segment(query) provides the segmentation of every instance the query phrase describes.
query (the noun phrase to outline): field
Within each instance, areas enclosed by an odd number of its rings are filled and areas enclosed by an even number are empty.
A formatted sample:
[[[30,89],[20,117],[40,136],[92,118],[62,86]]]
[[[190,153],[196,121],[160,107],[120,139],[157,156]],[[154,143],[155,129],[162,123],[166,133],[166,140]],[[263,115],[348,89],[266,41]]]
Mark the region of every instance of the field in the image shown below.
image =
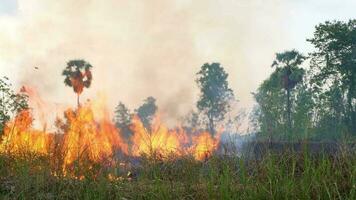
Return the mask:
[[[126,164],[119,163],[109,166],[102,164],[95,164],[83,161],[77,163],[69,170],[71,175],[62,173],[56,166],[57,158],[27,154],[13,156],[2,154],[0,158],[0,199],[356,199],[356,157],[354,153],[345,150],[334,155],[326,154],[316,154],[305,151],[266,152],[264,156],[257,159],[252,156],[246,157],[215,155],[203,161],[198,161],[189,156],[177,158],[173,157],[162,159],[151,155],[137,159],[125,160]]]
[[[81,199],[116,199],[120,200],[139,199],[199,199],[277,199],[341,199],[356,200],[356,25],[355,12],[356,2],[325,1],[305,2],[275,0],[271,3],[259,0],[221,1],[157,0],[153,1],[83,0],[46,1],[41,0],[0,0],[0,80],[0,199],[38,199],[42,200]]]

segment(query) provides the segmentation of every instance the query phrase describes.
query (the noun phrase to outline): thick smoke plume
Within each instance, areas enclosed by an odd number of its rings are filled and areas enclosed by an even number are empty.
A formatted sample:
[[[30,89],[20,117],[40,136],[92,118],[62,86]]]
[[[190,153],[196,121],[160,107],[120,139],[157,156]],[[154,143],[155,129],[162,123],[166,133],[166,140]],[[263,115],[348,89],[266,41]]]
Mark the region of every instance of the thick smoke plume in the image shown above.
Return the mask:
[[[137,108],[147,96],[155,96],[163,118],[170,120],[177,119],[193,108],[197,98],[197,89],[195,83],[195,74],[205,62],[220,62],[229,74],[229,81],[242,107],[250,106],[252,102],[251,92],[268,73],[273,54],[272,49],[279,49],[284,41],[283,33],[280,29],[282,23],[285,4],[278,0],[274,0],[266,4],[258,0],[247,1],[183,0],[168,1],[164,0],[141,1],[107,0],[66,0],[58,1],[36,0],[17,0],[15,12],[0,17],[0,24],[3,28],[0,34],[1,74],[6,75],[16,82],[17,87],[28,84],[36,88],[43,98],[51,102],[75,105],[75,95],[70,88],[64,86],[61,72],[69,59],[84,58],[93,65],[93,82],[91,88],[83,92],[82,100],[92,98],[100,91],[107,94],[110,107],[113,108],[120,101],[124,102],[132,109]]]

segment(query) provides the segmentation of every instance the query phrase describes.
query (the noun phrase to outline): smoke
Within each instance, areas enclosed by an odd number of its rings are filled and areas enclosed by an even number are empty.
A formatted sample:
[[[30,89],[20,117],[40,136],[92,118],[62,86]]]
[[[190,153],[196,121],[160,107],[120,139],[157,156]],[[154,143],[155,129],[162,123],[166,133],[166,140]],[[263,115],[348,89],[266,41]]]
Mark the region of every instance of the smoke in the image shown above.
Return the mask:
[[[58,1],[36,0],[17,0],[17,11],[13,15],[0,16],[0,24],[4,31],[0,33],[0,53],[2,57],[0,63],[0,74],[9,76],[19,86],[26,84],[36,87],[43,98],[51,102],[75,105],[75,95],[70,88],[64,86],[61,73],[69,59],[83,58],[93,65],[93,77],[92,88],[83,91],[82,100],[94,98],[99,90],[108,94],[109,107],[113,109],[118,102],[122,101],[132,109],[138,107],[147,96],[155,97],[164,119],[177,119],[193,108],[198,97],[195,81],[195,74],[204,63],[220,62],[229,74],[229,83],[240,102],[240,107],[249,107],[253,101],[250,94],[267,75],[275,51],[281,48],[286,39],[280,28],[283,24],[283,17],[285,5],[282,0],[273,0],[268,3],[258,0],[226,0],[222,1],[210,0],[177,0],[173,1],[159,0],[142,1],[136,0],[66,0]]]

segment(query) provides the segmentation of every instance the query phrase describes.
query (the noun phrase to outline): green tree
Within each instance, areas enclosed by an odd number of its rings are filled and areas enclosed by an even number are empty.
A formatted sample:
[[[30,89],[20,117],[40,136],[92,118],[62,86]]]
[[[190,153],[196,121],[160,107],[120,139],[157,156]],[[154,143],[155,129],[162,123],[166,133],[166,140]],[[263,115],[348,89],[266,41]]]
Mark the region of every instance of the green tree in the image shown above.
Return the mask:
[[[2,135],[5,124],[12,116],[17,115],[15,114],[21,111],[21,110],[28,109],[28,102],[27,104],[28,99],[27,95],[26,95],[22,93],[16,93],[11,89],[11,85],[12,84],[8,83],[8,77],[2,77],[4,78],[0,78],[0,129],[0,135],[1,133]]]
[[[280,69],[279,71],[282,78],[282,82],[281,83],[287,94],[286,101],[287,117],[288,131],[292,131],[291,107],[292,103],[291,102],[291,92],[293,88],[295,88],[296,85],[301,82],[304,74],[304,70],[303,69],[299,67],[305,59],[305,57],[297,51],[296,50],[292,50],[290,51],[286,51],[282,53],[277,53],[276,56],[275,60],[273,62],[272,67],[275,67]]]
[[[80,95],[83,91],[84,87],[89,88],[91,84],[92,80],[92,75],[91,71],[92,65],[87,62],[84,60],[72,60],[68,62],[67,61],[67,65],[65,69],[63,70],[62,75],[65,76],[64,82],[66,86],[72,87],[74,91],[77,95],[77,103],[79,109],[80,104],[79,99]]]
[[[182,119],[182,123],[184,130],[185,128],[187,132],[191,133],[195,133],[195,132],[200,130],[201,128],[201,118],[200,113],[197,112],[193,110],[190,110]]]
[[[315,104],[314,102],[312,90],[309,88],[307,83],[300,83],[295,89],[295,95],[293,96],[295,104],[294,106],[295,108],[293,114],[292,113],[294,126],[293,129],[293,134],[294,138],[301,139],[310,138],[315,136],[311,135],[314,127],[314,114],[315,114],[314,110]]]
[[[347,129],[344,118],[345,118],[345,101],[344,94],[340,86],[340,81],[337,85],[337,83],[332,84],[324,93],[314,89],[313,94],[315,100],[316,98],[315,104],[316,104],[314,108],[315,110],[316,125],[315,129],[317,139],[321,139],[325,138],[332,139],[336,139],[340,138],[340,135],[344,133]]]
[[[118,127],[120,130],[126,137],[127,138],[131,136],[132,132],[129,127],[130,127],[132,118],[132,115],[129,109],[121,102],[120,101],[115,110],[115,119],[114,119],[116,127]]]
[[[156,104],[156,100],[155,98],[150,96],[145,99],[143,104],[137,109],[136,110],[137,115],[140,119],[143,124],[147,130],[151,131],[151,124],[155,114],[158,108]]]
[[[262,137],[267,137],[272,140],[285,136],[280,134],[286,131],[286,125],[285,109],[286,101],[285,102],[286,95],[282,88],[281,81],[281,69],[277,68],[270,76],[269,78],[264,81],[253,95],[258,105],[254,110],[252,117],[255,126],[257,126]]]
[[[251,116],[252,123],[255,127],[260,132],[259,136],[266,137],[271,140],[286,139],[301,139],[309,136],[313,128],[314,110],[314,102],[312,93],[309,87],[309,80],[304,69],[298,67],[297,63],[301,63],[305,58],[300,54],[294,50],[292,51],[288,51],[278,55],[273,65],[278,65],[273,72],[259,87],[256,93],[252,93],[258,105],[259,106],[255,107]]]
[[[200,90],[200,96],[197,105],[198,110],[206,115],[207,119],[207,125],[209,130],[211,134],[215,135],[215,124],[220,121],[224,120],[226,114],[231,108],[230,103],[234,96],[232,89],[229,88],[227,79],[228,75],[223,68],[219,63],[213,63],[211,64],[205,63],[197,74],[196,84],[197,83]]]
[[[334,93],[330,90],[334,90],[337,85],[341,91],[341,95],[346,97],[338,103],[346,106],[342,117],[348,127],[348,132],[352,133],[356,133],[356,100],[355,102],[356,94],[356,20],[354,19],[347,22],[336,21],[323,23],[316,26],[313,38],[306,40],[315,46],[315,51],[310,54],[311,58],[311,66],[314,71],[314,77],[312,78],[315,90],[319,93],[321,97],[327,95],[328,90],[330,95]]]

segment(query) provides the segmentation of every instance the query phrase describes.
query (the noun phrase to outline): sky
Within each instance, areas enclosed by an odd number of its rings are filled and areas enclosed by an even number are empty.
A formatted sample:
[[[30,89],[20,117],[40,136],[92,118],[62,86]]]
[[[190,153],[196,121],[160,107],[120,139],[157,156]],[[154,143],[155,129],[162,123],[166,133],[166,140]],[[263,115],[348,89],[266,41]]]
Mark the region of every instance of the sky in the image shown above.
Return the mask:
[[[350,0],[149,0],[51,0],[0,0],[0,75],[9,77],[15,89],[19,89],[22,85],[29,85],[35,88],[45,101],[57,104],[75,105],[77,99],[71,88],[64,86],[61,73],[69,59],[85,59],[93,65],[93,80],[91,88],[83,92],[82,99],[95,99],[98,93],[106,94],[109,108],[113,109],[120,100],[133,110],[138,107],[147,96],[155,96],[163,118],[170,120],[178,119],[194,108],[198,97],[198,89],[195,83],[196,74],[204,63],[219,62],[229,74],[229,83],[239,101],[237,109],[249,109],[255,104],[251,94],[272,71],[270,67],[276,53],[295,48],[305,54],[313,49],[305,40],[312,37],[314,26],[327,20],[346,20],[356,18],[356,0]]]

